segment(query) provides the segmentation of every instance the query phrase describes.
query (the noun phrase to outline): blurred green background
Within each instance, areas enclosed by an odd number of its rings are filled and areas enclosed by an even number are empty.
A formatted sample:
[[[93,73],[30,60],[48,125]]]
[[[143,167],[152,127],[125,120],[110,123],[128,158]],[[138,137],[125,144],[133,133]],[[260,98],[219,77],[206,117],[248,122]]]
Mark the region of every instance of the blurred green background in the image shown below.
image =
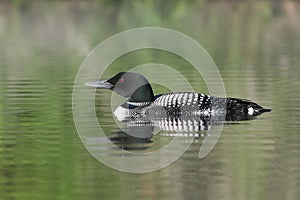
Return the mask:
[[[177,1],[116,1],[37,1],[14,0],[0,2],[0,199],[281,199],[300,199],[300,135],[299,105],[300,71],[300,3],[296,1]],[[74,125],[72,113],[72,88],[77,71],[85,57],[100,42],[117,33],[133,28],[146,26],[155,26],[173,29],[188,35],[200,43],[208,52],[219,68],[226,87],[227,96],[239,97],[253,100],[273,111],[254,120],[226,126],[215,148],[205,159],[199,160],[197,156],[201,143],[201,138],[197,139],[183,156],[169,167],[158,171],[144,174],[128,174],[116,171],[105,166],[92,157],[85,149],[79,139]],[[207,88],[191,66],[184,60],[170,53],[151,50],[144,50],[130,53],[115,61],[105,73],[105,79],[119,71],[126,71],[142,63],[155,62],[166,64],[181,72],[191,83],[196,91],[208,93]],[[109,108],[111,91],[101,91],[98,102],[100,116],[107,116],[103,124],[107,130],[112,132],[117,129]],[[166,92],[164,87],[155,87],[155,93]],[[162,138],[156,137],[152,145],[161,142]]]

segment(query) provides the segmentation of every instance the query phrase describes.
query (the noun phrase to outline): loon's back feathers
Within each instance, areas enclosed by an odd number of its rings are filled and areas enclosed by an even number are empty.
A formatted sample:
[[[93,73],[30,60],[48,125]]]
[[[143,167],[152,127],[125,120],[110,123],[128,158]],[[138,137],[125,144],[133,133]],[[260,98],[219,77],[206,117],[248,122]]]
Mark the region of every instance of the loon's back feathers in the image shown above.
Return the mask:
[[[146,103],[145,105],[139,104],[141,105],[130,108],[134,108],[134,114],[147,114],[159,116],[164,116],[177,117],[182,115],[185,116],[209,116],[213,113],[217,114],[238,115],[243,114],[252,115],[256,115],[272,110],[266,109],[251,101],[234,98],[226,98],[212,97],[208,95],[198,93],[188,92],[180,92],[176,93],[161,94],[156,97],[153,102]]]
[[[133,117],[141,115],[147,115],[159,117],[197,116],[226,115],[226,120],[231,120],[233,115],[244,115],[243,117],[260,115],[262,113],[271,111],[270,109],[266,109],[251,101],[234,98],[226,98],[214,97],[204,94],[189,92],[181,92],[162,94],[154,96],[150,83],[148,82],[146,78],[139,74],[130,72],[121,72],[107,80],[88,83],[86,85],[102,88],[110,89],[128,99],[124,104],[117,108],[114,114],[118,117],[118,115],[123,115],[126,117]]]

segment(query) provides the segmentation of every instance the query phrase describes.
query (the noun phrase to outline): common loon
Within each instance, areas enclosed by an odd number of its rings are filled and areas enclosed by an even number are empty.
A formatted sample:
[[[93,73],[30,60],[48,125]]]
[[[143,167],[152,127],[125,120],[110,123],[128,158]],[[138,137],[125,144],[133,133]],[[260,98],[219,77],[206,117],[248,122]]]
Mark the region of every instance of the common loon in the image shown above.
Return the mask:
[[[193,117],[197,116],[202,117],[210,117],[214,115],[226,115],[225,120],[231,120],[231,116],[236,115],[242,115],[245,117],[258,115],[262,113],[271,111],[271,109],[266,109],[253,102],[236,98],[221,98],[203,94],[191,92],[178,92],[165,94],[161,94],[154,96],[152,88],[150,84],[146,78],[140,74],[131,72],[120,72],[110,79],[86,83],[86,85],[101,88],[110,89],[124,97],[128,100],[115,110],[114,114],[120,122],[128,119],[148,115],[158,117],[175,117],[184,116]]]

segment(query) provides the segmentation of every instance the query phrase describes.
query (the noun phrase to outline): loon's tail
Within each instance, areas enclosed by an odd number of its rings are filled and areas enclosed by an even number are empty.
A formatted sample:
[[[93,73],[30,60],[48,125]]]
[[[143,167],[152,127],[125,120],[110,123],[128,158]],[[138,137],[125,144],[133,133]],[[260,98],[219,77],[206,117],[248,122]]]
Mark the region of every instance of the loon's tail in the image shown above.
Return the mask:
[[[262,113],[271,111],[271,109],[264,108],[261,106],[253,102],[246,100],[239,99],[233,98],[227,98],[227,112],[231,114],[240,114],[255,115],[259,115]]]
[[[260,112],[271,112],[273,110],[270,109],[262,108],[262,111]]]
[[[253,102],[250,102],[246,101],[245,104],[246,102],[246,110],[244,112],[249,114],[250,115],[257,115],[261,114],[265,112],[271,112],[271,109],[264,108],[261,106]]]

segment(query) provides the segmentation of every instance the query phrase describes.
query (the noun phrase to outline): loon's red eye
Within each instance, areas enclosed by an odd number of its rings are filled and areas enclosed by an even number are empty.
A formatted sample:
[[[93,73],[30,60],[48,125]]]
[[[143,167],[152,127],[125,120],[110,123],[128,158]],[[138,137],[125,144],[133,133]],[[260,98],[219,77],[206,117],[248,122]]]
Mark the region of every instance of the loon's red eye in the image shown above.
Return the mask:
[[[124,82],[124,79],[120,79],[119,82],[122,83]]]

